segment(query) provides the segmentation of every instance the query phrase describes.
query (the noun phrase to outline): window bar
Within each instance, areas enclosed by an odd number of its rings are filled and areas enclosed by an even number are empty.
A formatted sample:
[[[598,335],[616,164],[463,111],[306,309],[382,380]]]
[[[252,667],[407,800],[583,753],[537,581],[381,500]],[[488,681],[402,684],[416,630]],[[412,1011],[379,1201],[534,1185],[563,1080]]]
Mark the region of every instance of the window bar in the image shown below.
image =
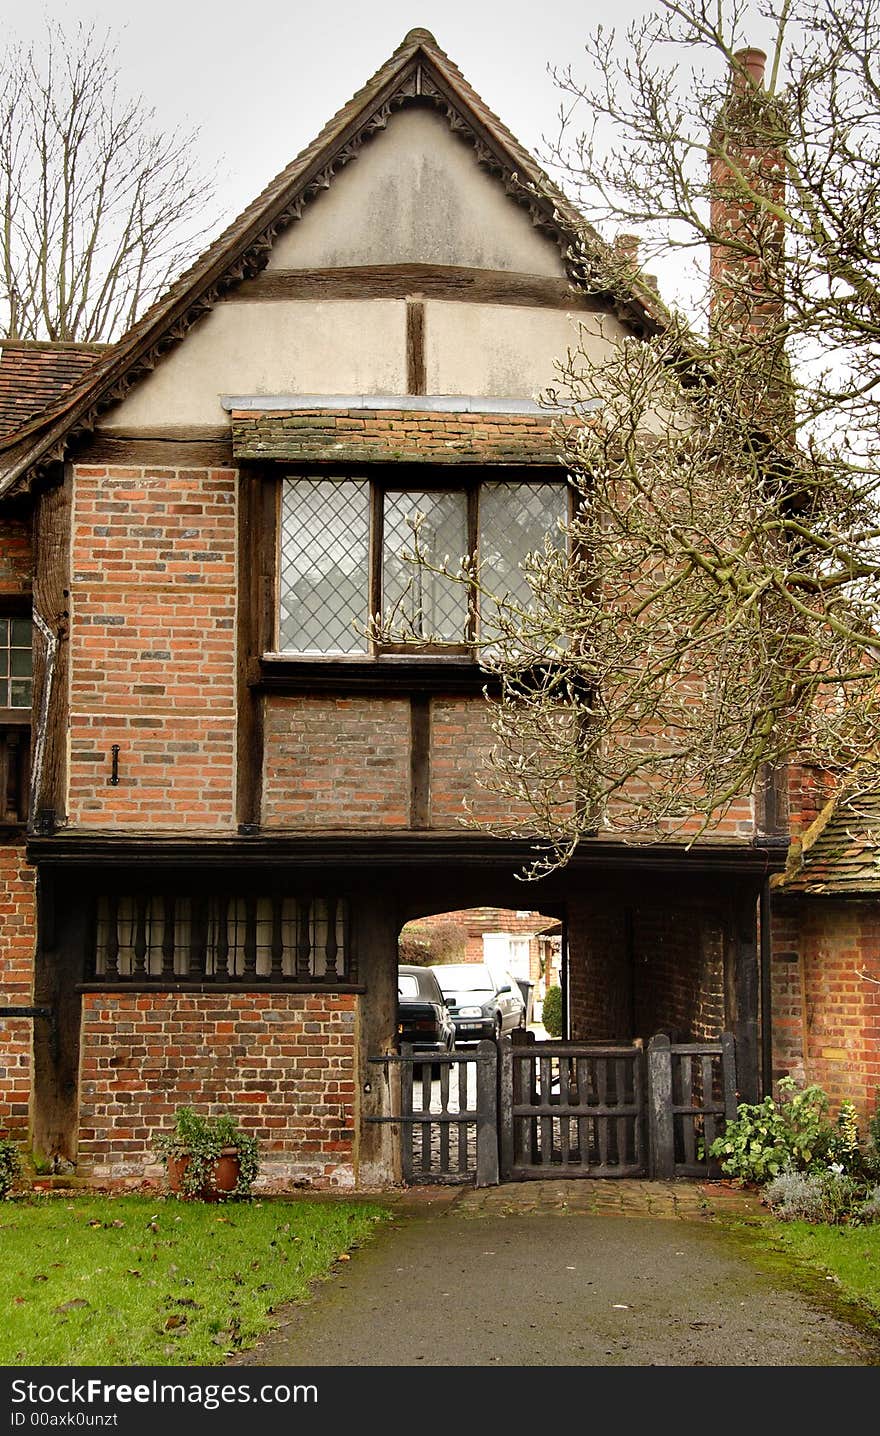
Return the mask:
[[[270,980],[274,983],[282,983],[284,976],[283,967],[284,951],[282,918],[283,910],[283,900],[280,894],[274,894],[272,898],[272,927]]]
[[[353,983],[357,982],[358,969],[355,925],[352,916],[351,903],[346,899],[342,899],[342,906],[344,943],[344,970],[346,981]]]
[[[141,894],[135,900],[135,937],[133,950],[134,956],[132,975],[135,979],[140,979],[147,975],[147,898]]]
[[[13,768],[16,755],[13,750],[14,745],[17,741],[17,736],[10,732],[0,733],[0,798],[2,798],[2,822],[16,821],[16,815],[11,803],[9,794],[10,782],[10,773]]]
[[[307,981],[310,975],[310,944],[309,921],[309,901],[298,901],[298,932],[295,975],[297,980],[303,980]]]
[[[327,917],[327,932],[325,952],[325,972],[324,977],[327,982],[334,982],[338,980],[337,967],[338,944],[336,932],[337,916],[337,901],[335,897],[329,897],[326,905]]]
[[[255,897],[250,896],[246,898],[245,907],[246,920],[245,927],[244,962],[244,978],[253,978],[256,974],[257,917],[257,901]]]
[[[118,899],[116,895],[110,895],[107,900],[107,928],[105,974],[108,979],[119,982],[120,977],[118,961],[119,944],[118,939]]]
[[[216,980],[226,980],[236,978],[235,957],[233,953],[233,962],[231,968],[229,961],[229,943],[228,916],[229,902],[228,897],[224,896],[219,899],[217,913],[217,937],[215,951],[215,970],[214,975]]]
[[[469,491],[467,497],[467,517],[468,555],[471,563],[475,564],[479,546],[479,485],[474,485]],[[468,587],[468,610],[466,624],[465,639],[467,643],[473,644],[477,641],[478,625],[478,594],[476,585],[472,580]]]
[[[382,551],[384,539],[384,490],[380,484],[373,482],[371,486],[370,558],[369,597],[369,618],[371,622],[378,614],[380,626],[383,620],[382,569]],[[378,651],[375,637],[370,646],[373,652]]]
[[[163,923],[162,964],[161,975],[164,980],[174,980],[174,966],[175,944],[174,940],[175,924],[175,902],[173,896],[165,896],[163,904]]]
[[[206,898],[197,898],[193,903],[190,953],[188,977],[192,980],[204,979],[206,975],[206,962],[208,931],[208,904]]]

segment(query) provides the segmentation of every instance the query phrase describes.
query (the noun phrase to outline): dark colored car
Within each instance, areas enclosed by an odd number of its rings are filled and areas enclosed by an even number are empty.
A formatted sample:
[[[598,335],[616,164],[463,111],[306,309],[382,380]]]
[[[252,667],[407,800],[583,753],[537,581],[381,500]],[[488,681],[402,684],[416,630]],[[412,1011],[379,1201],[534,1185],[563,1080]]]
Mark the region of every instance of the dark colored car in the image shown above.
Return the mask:
[[[436,965],[430,970],[435,974],[455,1025],[456,1041],[462,1043],[497,1038],[503,1033],[525,1025],[525,1004],[519,987],[509,973],[492,973],[486,964],[466,963]]]
[[[436,977],[430,968],[416,966],[402,965],[398,967],[398,1042],[411,1043],[415,1051],[445,1053],[451,1052],[455,1044],[455,1028]]]

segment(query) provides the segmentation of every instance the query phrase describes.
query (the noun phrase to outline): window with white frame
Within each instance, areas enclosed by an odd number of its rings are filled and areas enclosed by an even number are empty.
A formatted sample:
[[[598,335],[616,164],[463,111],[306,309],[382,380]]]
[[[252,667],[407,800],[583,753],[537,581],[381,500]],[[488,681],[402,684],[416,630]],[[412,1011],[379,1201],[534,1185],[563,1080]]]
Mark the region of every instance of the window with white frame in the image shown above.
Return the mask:
[[[476,639],[479,619],[476,589],[436,571],[444,567],[457,574],[465,558],[478,562],[481,586],[494,595],[528,604],[529,590],[522,566],[528,553],[543,546],[546,534],[560,547],[565,540],[559,524],[569,516],[566,480],[476,478],[454,484],[441,482],[405,487],[397,480],[344,475],[329,477],[288,476],[281,481],[279,652],[302,655],[353,655],[395,650],[398,646],[426,651],[467,651]],[[382,637],[370,637],[370,618],[380,613]]]

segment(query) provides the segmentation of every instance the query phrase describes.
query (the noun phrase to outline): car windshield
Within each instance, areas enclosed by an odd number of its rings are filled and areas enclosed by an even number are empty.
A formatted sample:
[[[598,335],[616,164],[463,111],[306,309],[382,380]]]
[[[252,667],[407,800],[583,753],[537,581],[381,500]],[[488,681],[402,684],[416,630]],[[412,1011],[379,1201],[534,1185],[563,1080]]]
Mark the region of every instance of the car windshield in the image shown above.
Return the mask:
[[[448,964],[434,970],[444,995],[459,992],[486,992],[491,993],[495,991],[495,984],[487,967],[481,964]]]
[[[411,999],[418,998],[420,994],[419,979],[413,974],[398,973],[398,997],[405,999]]]

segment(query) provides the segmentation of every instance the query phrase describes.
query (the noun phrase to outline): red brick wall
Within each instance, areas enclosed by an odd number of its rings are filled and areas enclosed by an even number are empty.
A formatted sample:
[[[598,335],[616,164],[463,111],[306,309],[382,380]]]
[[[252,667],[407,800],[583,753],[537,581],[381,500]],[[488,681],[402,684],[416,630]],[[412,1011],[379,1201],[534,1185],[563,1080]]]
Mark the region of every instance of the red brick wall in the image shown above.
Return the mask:
[[[658,1031],[672,1029],[695,1040],[714,1040],[724,1028],[724,938],[721,926],[710,910],[697,905],[672,911],[662,904],[639,904],[633,911],[633,944],[637,1034],[647,1037]]]
[[[351,994],[246,992],[197,994],[104,992],[84,995],[80,1076],[79,1174],[96,1178],[120,1178],[160,1172],[150,1146],[156,1133],[169,1128],[176,1106],[189,1105],[206,1114],[229,1109],[259,1141],[263,1182],[351,1186],[354,1181],[355,1143],[355,1073],[357,998]]]
[[[1,846],[0,851],[0,1004],[28,1006],[33,1002],[33,958],[35,942],[34,872],[25,862],[23,846]],[[31,1084],[33,1023],[31,1019],[0,1018],[0,1134],[6,1133],[24,1141],[28,1136]]]
[[[6,594],[30,593],[33,568],[32,553],[32,528],[30,519],[16,519],[3,515],[0,519],[0,591]]]
[[[409,825],[410,779],[410,705],[407,698],[307,698],[272,698],[266,705],[265,736],[265,773],[263,818],[266,826],[349,828],[405,827]]]
[[[820,1083],[836,1106],[843,1100],[852,1100],[863,1115],[874,1108],[880,1080],[880,908],[877,903],[813,899],[779,904],[774,933],[773,977],[774,987],[774,1075],[790,1072],[800,1080]]]
[[[624,909],[622,903],[599,894],[574,899],[569,905],[569,1004],[572,1039],[591,1041],[627,1039],[633,1036],[631,974],[628,961]]]
[[[486,759],[497,741],[491,729],[492,707],[482,698],[451,697],[435,699],[432,704],[431,721],[431,826],[443,829],[460,829],[460,820],[467,815],[466,800],[472,817],[483,822],[505,824],[520,821],[530,830],[529,813],[523,806],[480,786],[477,777],[487,777]]]
[[[621,894],[597,892],[574,900],[569,907],[569,982],[572,1035],[585,1040],[643,1037],[671,1028],[686,1037],[714,1039],[724,1027],[724,947],[722,926],[709,903],[695,899],[675,905],[663,901],[628,904]]]
[[[235,705],[236,523],[235,474],[230,470],[99,467],[76,467],[72,567],[70,822],[77,826],[230,828],[233,823]],[[118,786],[109,786],[111,745],[120,744]]]

